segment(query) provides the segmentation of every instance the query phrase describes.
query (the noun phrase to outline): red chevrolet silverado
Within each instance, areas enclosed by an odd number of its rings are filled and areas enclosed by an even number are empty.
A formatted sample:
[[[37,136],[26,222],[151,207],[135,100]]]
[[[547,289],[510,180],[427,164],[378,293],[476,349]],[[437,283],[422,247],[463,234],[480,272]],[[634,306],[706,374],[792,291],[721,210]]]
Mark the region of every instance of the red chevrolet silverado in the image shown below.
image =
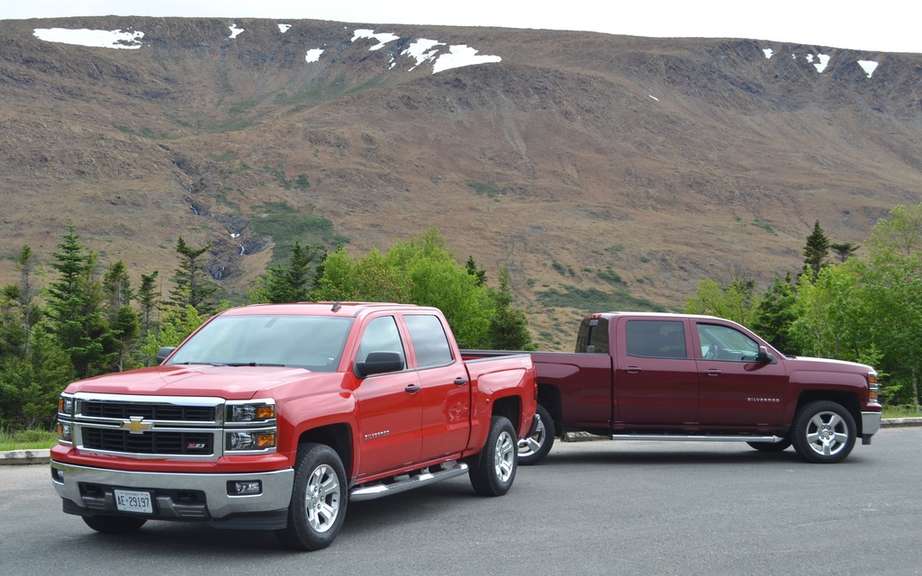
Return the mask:
[[[123,532],[140,528],[147,520],[198,520],[229,528],[276,530],[283,542],[301,550],[328,546],[341,528],[349,503],[388,495],[467,473],[476,493],[494,497],[508,492],[515,478],[517,466],[516,442],[531,430],[536,406],[535,372],[528,354],[464,362],[443,314],[435,308],[391,304],[319,303],[251,306],[229,310],[211,319],[175,350],[164,349],[160,366],[82,380],[67,387],[59,402],[59,443],[52,451],[51,476],[66,513],[80,515],[89,527],[101,532]]]
[[[760,451],[779,452],[792,445],[805,461],[821,463],[840,462],[849,455],[858,437],[867,445],[880,426],[877,374],[871,366],[834,360],[786,356],[751,331],[733,321],[707,316],[648,313],[604,313],[589,316],[580,324],[575,353],[532,353],[539,388],[539,405],[532,433],[519,444],[520,464],[536,463],[546,456],[557,436],[569,431],[585,431],[618,440],[743,442]],[[505,352],[464,350],[464,358],[501,357]]]

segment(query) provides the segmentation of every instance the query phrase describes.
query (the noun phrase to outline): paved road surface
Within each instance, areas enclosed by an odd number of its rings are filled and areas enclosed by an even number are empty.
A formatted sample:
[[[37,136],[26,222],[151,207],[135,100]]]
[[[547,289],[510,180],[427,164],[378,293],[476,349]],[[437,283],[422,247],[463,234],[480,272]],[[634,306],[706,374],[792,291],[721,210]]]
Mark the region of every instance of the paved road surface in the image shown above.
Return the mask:
[[[196,574],[257,575],[415,574],[526,575],[705,574],[709,575],[922,574],[922,428],[882,430],[871,447],[858,446],[844,465],[804,465],[791,450],[781,454],[760,454],[743,445],[675,444],[595,442],[557,445],[543,465],[520,469],[514,488],[505,498],[484,499],[474,496],[465,477],[394,497],[354,505],[336,544],[324,551],[306,554],[280,550],[271,534],[216,531],[195,524],[151,523],[134,535],[111,537],[92,533],[79,518],[62,515],[45,466],[0,467],[0,574],[139,576]]]

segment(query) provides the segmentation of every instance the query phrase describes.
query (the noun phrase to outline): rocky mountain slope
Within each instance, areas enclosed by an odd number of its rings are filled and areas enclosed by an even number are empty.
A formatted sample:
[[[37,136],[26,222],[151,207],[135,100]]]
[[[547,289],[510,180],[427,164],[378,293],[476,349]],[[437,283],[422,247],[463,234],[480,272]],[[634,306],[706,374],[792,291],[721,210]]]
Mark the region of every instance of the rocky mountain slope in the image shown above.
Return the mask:
[[[585,310],[680,305],[702,276],[750,275],[762,282],[799,266],[802,240],[817,217],[836,240],[861,241],[877,218],[895,204],[922,201],[922,55],[878,53],[750,40],[650,39],[589,33],[294,21],[110,17],[0,22],[0,278],[13,276],[12,256],[23,242],[48,255],[63,227],[71,223],[103,257],[122,257],[134,270],[171,270],[176,235],[214,244],[209,270],[232,291],[239,291],[295,238],[365,250],[437,226],[460,259],[472,254],[491,271],[505,264],[545,346],[570,347],[570,321]]]

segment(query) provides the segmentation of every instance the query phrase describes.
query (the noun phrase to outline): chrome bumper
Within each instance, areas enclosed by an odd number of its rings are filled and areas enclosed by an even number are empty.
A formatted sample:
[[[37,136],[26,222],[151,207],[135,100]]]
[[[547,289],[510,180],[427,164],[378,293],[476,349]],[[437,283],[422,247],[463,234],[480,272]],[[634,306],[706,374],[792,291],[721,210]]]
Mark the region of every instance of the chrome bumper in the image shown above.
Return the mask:
[[[224,474],[139,472],[86,467],[51,461],[52,483],[60,496],[76,505],[78,512],[85,511],[89,514],[115,510],[111,487],[142,489],[151,491],[155,506],[155,519],[219,520],[230,515],[269,512],[287,509],[290,502],[293,484],[294,471],[290,469],[269,472]],[[235,480],[261,480],[263,493],[257,495],[233,496],[227,494],[227,482]],[[173,495],[176,491],[198,492],[204,495],[204,502],[187,502]],[[89,495],[80,489],[82,483],[103,488]]]
[[[869,437],[879,431],[881,424],[881,412],[862,412],[861,415],[862,430],[861,435],[864,436]]]

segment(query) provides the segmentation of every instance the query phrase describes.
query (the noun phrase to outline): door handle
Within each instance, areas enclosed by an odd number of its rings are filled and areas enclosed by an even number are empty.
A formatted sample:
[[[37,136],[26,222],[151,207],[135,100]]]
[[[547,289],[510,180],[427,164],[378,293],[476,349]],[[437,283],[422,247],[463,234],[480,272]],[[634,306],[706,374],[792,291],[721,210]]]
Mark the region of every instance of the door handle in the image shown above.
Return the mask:
[[[412,394],[416,393],[420,390],[420,386],[416,384],[410,384],[405,387],[405,392]]]
[[[626,373],[631,374],[639,374],[641,371],[639,367],[635,366],[627,366],[626,369]]]
[[[709,369],[705,371],[706,375],[709,376],[715,377],[720,375],[721,371],[717,369]]]
[[[459,378],[454,379],[454,384],[459,386],[463,385],[467,383],[466,379],[461,377],[457,377]]]

